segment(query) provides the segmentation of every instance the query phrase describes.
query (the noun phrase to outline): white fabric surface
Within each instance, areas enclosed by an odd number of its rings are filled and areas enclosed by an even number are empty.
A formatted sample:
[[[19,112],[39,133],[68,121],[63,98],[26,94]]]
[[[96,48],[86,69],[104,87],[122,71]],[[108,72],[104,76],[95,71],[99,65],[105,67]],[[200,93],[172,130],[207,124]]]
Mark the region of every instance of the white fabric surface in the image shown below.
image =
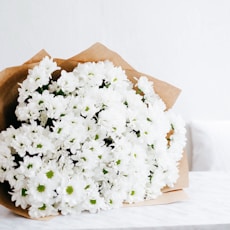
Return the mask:
[[[65,230],[82,229],[112,230],[119,229],[128,230],[132,229],[139,230],[137,229],[172,230],[179,230],[183,229],[188,230],[196,230],[194,229],[204,230],[208,229],[215,230],[230,229],[230,173],[218,172],[213,172],[190,172],[190,184],[186,191],[189,197],[188,201],[179,202],[167,205],[163,205],[140,207],[124,208],[98,213],[100,214],[90,214],[86,213],[78,216],[59,216],[47,221],[30,220],[15,215],[3,207],[0,206],[0,229],[3,230],[41,229],[46,230]]]
[[[226,171],[230,171],[229,163],[230,161],[230,144],[229,146],[230,138],[230,120],[195,120],[190,123],[192,146],[192,170],[198,171],[215,170]]]

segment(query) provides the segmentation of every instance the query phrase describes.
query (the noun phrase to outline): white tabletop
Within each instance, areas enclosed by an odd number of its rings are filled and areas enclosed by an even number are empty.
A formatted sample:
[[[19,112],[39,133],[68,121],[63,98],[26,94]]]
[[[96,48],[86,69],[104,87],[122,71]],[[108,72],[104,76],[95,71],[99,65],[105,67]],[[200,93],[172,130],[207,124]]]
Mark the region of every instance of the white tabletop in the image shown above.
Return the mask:
[[[189,188],[185,189],[185,190],[189,197],[188,200],[171,204],[161,205],[124,208],[101,212],[97,214],[90,214],[86,213],[76,216],[59,216],[50,220],[42,221],[26,219],[13,214],[3,207],[0,206],[0,229],[3,230],[20,230],[24,229],[59,230],[97,229],[110,230],[120,229],[124,230],[131,229],[140,230],[138,229],[177,230],[185,229],[187,230],[216,229],[214,230],[230,229],[230,173],[218,172],[190,172],[189,176],[190,180]]]

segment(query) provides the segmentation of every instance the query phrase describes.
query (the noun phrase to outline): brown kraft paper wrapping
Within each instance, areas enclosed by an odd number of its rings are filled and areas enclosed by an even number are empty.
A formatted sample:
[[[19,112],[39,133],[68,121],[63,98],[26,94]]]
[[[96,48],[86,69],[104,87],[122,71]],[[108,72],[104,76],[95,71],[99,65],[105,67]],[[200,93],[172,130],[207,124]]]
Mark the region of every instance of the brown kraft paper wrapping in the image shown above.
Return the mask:
[[[146,76],[150,80],[154,82],[154,90],[161,98],[165,102],[167,109],[172,107],[180,93],[180,89],[165,82],[137,71],[132,67],[118,54],[99,43],[96,43],[84,51],[66,60],[58,58],[53,58],[61,68],[71,72],[75,66],[76,67],[78,63],[91,62],[95,62],[109,60],[116,66],[121,66],[126,73],[129,79],[134,83],[137,81],[133,78],[135,77]],[[18,91],[19,83],[23,81],[27,77],[28,69],[32,68],[46,56],[51,56],[44,50],[42,50],[29,60],[20,66],[12,67],[7,68],[0,73],[0,131],[5,129],[8,127],[17,123],[14,112],[17,104]],[[178,165],[179,173],[179,178],[173,188],[169,188],[167,187],[162,189],[162,195],[155,199],[132,204],[124,204],[124,207],[165,204],[184,200],[188,198],[183,189],[188,186],[188,166],[186,153],[183,153],[183,156]],[[0,183],[0,204],[11,210],[13,212],[23,217],[30,218],[27,211],[19,207],[15,207],[13,202],[11,202],[10,196],[7,191],[8,190],[5,185]],[[54,73],[54,77],[58,77],[58,72]],[[50,219],[48,218],[42,218],[40,219]]]

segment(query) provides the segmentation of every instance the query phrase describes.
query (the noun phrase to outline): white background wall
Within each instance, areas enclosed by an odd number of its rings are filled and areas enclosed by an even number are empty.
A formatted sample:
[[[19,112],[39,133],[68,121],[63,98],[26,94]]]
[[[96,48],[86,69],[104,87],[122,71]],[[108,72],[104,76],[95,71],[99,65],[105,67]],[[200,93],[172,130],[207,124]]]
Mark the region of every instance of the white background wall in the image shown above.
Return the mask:
[[[196,119],[230,119],[230,6],[230,0],[32,0],[0,0],[0,69],[10,66],[21,64],[43,48],[47,50],[54,57],[68,58],[87,48],[96,42],[101,42],[109,48],[117,52],[135,68],[140,71],[169,82],[182,89],[182,93],[173,108],[183,116],[186,122]]]

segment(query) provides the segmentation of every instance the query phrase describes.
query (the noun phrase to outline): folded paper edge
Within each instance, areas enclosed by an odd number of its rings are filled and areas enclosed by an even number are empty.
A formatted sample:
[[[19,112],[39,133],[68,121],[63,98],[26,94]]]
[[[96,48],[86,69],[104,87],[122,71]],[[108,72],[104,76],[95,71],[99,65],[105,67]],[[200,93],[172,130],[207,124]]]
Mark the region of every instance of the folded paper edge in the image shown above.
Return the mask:
[[[44,58],[45,56],[49,56],[50,57],[49,53],[44,49],[41,49],[41,50],[28,60],[24,63],[24,65],[36,63],[41,61],[43,57]]]
[[[130,204],[124,203],[123,206],[124,208],[131,207],[149,206],[156,205],[160,205],[167,204],[184,201],[188,200],[188,196],[186,192],[184,190],[180,189],[181,190],[178,190],[162,193],[163,194],[158,197],[159,198],[147,200]]]
[[[162,191],[163,193],[171,191],[178,190],[185,188],[187,188],[189,185],[189,174],[188,163],[187,154],[184,150],[182,157],[179,162],[178,168],[179,174],[178,178],[176,182],[172,188],[167,186],[162,189]]]

